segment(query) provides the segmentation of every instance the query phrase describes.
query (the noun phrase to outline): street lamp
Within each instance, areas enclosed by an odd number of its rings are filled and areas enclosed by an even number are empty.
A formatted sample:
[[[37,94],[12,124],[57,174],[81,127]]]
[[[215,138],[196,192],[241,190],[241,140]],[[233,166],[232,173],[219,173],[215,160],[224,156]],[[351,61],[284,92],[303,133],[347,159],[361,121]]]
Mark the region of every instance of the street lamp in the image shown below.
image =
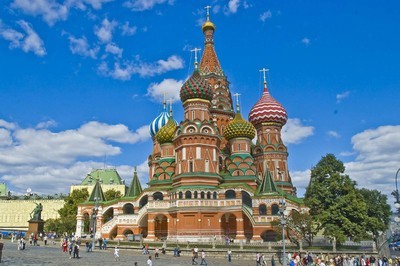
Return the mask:
[[[394,205],[398,213],[400,211],[400,207],[399,194],[397,181],[398,179],[398,175],[400,171],[400,168],[399,168],[396,173],[395,178],[395,182],[396,190],[391,194],[394,194],[395,198],[396,198],[396,200]],[[394,219],[396,223],[400,222],[400,217],[398,216],[397,215]]]
[[[96,222],[98,210],[99,205],[98,203],[99,199],[98,197],[94,197],[95,204],[95,208],[94,206],[92,214],[93,226],[93,235],[92,244],[92,248],[95,249],[96,237],[96,232],[97,222]]]
[[[281,171],[279,167],[277,167],[278,175],[280,175],[282,179],[282,186],[281,188],[282,192],[281,205],[280,203],[279,213],[281,217],[282,233],[282,250],[283,256],[282,261],[282,265],[284,266],[288,265],[286,263],[286,253],[285,234],[285,226],[287,222],[287,216],[285,199],[284,195],[284,191],[283,187],[284,187],[283,181],[284,183],[284,178]]]

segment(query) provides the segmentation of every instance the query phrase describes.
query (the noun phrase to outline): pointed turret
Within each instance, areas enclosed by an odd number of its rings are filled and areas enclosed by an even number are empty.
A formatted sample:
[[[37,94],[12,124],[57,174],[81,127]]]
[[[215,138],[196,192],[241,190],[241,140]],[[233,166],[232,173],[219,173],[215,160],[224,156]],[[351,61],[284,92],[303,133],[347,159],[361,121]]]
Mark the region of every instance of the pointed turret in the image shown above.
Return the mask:
[[[106,201],[106,199],[103,192],[101,185],[99,180],[97,180],[95,185],[89,198],[89,202],[96,202]]]
[[[125,196],[128,197],[136,198],[142,192],[142,188],[138,177],[137,174],[137,170],[135,166],[135,169],[132,181],[127,192]]]
[[[257,194],[267,194],[276,193],[277,191],[277,190],[272,177],[271,172],[267,168],[264,179],[263,178],[262,182],[257,191]]]

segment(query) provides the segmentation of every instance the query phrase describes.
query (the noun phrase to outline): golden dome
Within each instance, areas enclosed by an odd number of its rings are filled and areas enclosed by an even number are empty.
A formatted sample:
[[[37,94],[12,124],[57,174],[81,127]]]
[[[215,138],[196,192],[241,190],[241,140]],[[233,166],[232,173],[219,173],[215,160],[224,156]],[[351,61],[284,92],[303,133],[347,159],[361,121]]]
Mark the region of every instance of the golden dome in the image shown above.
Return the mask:
[[[172,117],[173,116],[170,116],[168,122],[157,132],[156,137],[157,141],[161,144],[169,142],[172,142],[174,135],[174,134],[176,127],[176,123]]]
[[[215,27],[214,23],[210,22],[212,21],[207,20],[207,21],[203,23],[202,28],[203,32],[210,29],[214,31],[215,31]]]
[[[244,120],[241,115],[239,111],[238,113],[236,113],[235,117],[227,126],[224,131],[224,137],[228,140],[239,137],[245,137],[251,139],[255,138],[255,129],[253,125],[251,123]]]

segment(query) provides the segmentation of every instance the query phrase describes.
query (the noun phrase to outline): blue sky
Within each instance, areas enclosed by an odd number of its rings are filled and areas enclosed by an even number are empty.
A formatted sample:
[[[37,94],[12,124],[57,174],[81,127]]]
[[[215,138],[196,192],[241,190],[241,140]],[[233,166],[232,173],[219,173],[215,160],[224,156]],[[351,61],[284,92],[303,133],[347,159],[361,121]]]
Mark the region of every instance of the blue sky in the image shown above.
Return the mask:
[[[388,195],[394,188],[395,173],[400,166],[400,134],[399,113],[400,61],[399,2],[386,0],[384,4],[373,1],[257,1],[231,0],[198,1],[134,0],[117,1],[110,0],[5,0],[0,10],[0,182],[5,182],[13,193],[23,193],[29,186],[34,193],[67,193],[70,185],[79,183],[92,168],[115,167],[128,184],[131,180],[134,166],[138,166],[139,174],[143,184],[148,180],[146,160],[153,147],[147,127],[162,109],[161,100],[164,92],[174,100],[174,117],[180,121],[182,117],[182,107],[178,97],[180,86],[193,70],[193,56],[189,50],[203,47],[201,24],[206,18],[204,6],[212,5],[211,20],[216,24],[215,45],[221,65],[231,84],[232,93],[241,93],[241,111],[246,116],[261,94],[262,80],[259,70],[264,67],[269,68],[268,81],[271,94],[286,108],[290,119],[284,128],[283,136],[289,150],[289,166],[294,184],[302,197],[309,180],[309,170],[325,153],[333,153],[346,164],[347,172],[362,187],[377,189]]]

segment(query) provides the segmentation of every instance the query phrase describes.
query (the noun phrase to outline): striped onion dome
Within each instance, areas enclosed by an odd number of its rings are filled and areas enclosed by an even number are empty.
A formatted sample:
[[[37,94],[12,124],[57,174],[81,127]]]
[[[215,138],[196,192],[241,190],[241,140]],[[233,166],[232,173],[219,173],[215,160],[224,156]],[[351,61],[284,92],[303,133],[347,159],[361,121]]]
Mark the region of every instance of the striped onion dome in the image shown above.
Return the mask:
[[[211,101],[213,96],[212,90],[208,83],[201,77],[198,69],[196,69],[192,75],[184,84],[181,88],[180,93],[180,97],[182,102],[184,102],[189,99],[199,98]]]
[[[224,132],[224,137],[228,140],[239,137],[245,137],[251,139],[255,138],[255,129],[253,125],[251,123],[244,120],[241,115],[240,112],[237,112],[234,119],[231,121],[229,123],[225,129]]]
[[[152,122],[149,126],[149,130],[152,137],[154,137],[157,133],[168,121],[170,115],[168,113],[165,109],[165,103],[164,105],[164,109]]]
[[[172,116],[170,116],[165,126],[164,126],[157,132],[156,137],[157,141],[161,144],[169,142],[173,142],[172,141],[174,137],[174,133],[177,126],[176,122],[175,121]]]
[[[262,96],[258,102],[253,106],[249,114],[249,121],[254,125],[271,122],[280,124],[283,126],[287,121],[287,113],[283,106],[274,99],[270,94],[267,87],[266,82],[264,84],[264,91]]]

